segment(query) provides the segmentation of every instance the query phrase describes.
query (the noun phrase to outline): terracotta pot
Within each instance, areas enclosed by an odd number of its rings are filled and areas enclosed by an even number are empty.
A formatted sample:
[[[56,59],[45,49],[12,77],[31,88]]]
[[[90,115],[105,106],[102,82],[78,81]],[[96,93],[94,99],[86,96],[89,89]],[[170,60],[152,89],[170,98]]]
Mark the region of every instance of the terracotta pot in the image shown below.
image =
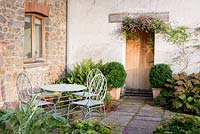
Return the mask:
[[[120,89],[122,88],[111,88],[110,87],[109,92],[111,95],[113,100],[119,100],[120,98]]]
[[[153,94],[153,99],[154,99],[158,96],[160,95],[161,88],[152,88]]]

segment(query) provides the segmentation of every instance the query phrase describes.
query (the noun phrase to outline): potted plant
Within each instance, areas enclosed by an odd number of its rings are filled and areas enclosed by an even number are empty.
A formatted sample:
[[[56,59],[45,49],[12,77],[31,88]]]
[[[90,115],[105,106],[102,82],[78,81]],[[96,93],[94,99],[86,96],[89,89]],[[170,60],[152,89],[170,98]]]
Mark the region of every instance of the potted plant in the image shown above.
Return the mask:
[[[107,112],[116,111],[120,104],[120,101],[112,100],[112,96],[111,96],[110,92],[107,92],[104,100],[105,108]]]
[[[149,78],[153,93],[153,98],[156,98],[160,93],[161,88],[163,87],[167,80],[168,79],[172,79],[172,71],[170,67],[168,66],[170,65],[164,64],[159,64],[152,66],[152,67],[150,71]]]
[[[120,98],[120,88],[124,85],[126,77],[126,72],[123,65],[121,63],[115,62],[110,62],[105,64],[104,63],[103,69],[103,73],[107,79],[107,83],[109,90],[110,93],[112,97],[112,99],[117,100]]]

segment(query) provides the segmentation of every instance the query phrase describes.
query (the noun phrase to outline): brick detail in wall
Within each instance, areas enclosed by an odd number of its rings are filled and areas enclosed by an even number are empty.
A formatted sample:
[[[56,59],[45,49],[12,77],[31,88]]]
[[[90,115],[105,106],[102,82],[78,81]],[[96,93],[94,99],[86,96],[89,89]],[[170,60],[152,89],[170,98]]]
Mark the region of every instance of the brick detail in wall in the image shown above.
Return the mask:
[[[44,3],[34,2],[26,2],[24,3],[25,11],[26,12],[33,13],[37,13],[47,17],[49,16],[49,9],[48,5]]]

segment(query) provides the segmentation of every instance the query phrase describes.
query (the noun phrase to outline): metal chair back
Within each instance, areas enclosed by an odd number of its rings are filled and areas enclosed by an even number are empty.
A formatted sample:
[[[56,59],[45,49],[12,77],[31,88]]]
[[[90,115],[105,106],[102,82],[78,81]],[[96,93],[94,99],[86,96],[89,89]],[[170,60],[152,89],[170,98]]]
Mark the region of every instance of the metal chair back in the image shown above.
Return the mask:
[[[102,72],[97,68],[92,69],[88,74],[87,77],[86,85],[87,84],[86,86],[89,87],[90,84],[95,75],[102,74]]]
[[[95,75],[91,82],[89,86],[89,92],[97,95],[93,96],[89,96],[89,100],[90,99],[98,101],[103,101],[105,97],[107,90],[107,81],[104,75],[102,74],[99,74]]]
[[[16,83],[18,96],[21,102],[23,103],[27,103],[31,100],[31,96],[33,93],[31,80],[30,79],[25,72],[21,72],[18,76],[17,78],[17,82]]]

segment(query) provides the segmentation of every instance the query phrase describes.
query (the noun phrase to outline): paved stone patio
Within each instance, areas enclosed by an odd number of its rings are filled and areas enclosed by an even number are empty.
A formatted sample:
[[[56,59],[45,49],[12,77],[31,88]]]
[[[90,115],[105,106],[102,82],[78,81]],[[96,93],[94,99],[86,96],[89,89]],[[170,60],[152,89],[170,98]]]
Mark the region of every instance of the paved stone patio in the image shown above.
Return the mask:
[[[160,124],[161,120],[167,117],[173,116],[175,114],[174,113],[167,110],[163,110],[163,109],[159,107],[155,107],[148,104],[148,103],[150,100],[146,98],[130,97],[123,97],[122,100],[121,104],[117,110],[118,111],[114,111],[107,114],[105,120],[104,118],[104,122],[105,122],[121,127],[123,130],[125,127],[125,134],[152,134],[156,127],[157,126]]]

